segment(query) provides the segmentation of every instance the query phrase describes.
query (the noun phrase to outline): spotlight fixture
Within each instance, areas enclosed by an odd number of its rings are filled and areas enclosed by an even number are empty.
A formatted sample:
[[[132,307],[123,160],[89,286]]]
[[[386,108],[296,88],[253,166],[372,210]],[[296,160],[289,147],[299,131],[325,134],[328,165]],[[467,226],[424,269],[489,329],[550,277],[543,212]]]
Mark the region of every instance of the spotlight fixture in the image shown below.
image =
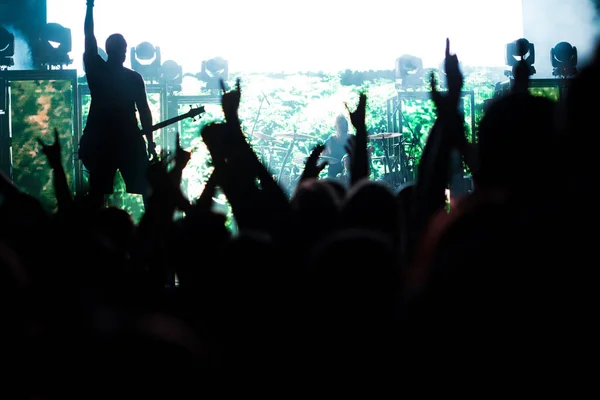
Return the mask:
[[[202,62],[202,67],[199,78],[207,83],[206,88],[208,90],[220,90],[220,80],[227,81],[229,78],[229,72],[228,61],[221,57],[217,57]]]
[[[515,68],[519,65],[519,61],[523,61],[527,66],[529,70],[529,76],[535,75],[536,71],[533,65],[535,62],[535,46],[526,39],[524,37],[506,45],[506,52],[505,57],[506,65],[513,69],[509,71],[505,71],[505,76],[510,77],[515,77]]]
[[[145,80],[157,82],[160,78],[161,62],[161,55],[160,48],[155,46],[148,42],[142,42],[137,46],[131,48],[131,59],[132,69],[137,72],[140,73]]]
[[[165,83],[169,88],[175,91],[180,91],[182,90],[181,86],[183,81],[183,73],[182,68],[179,64],[172,60],[167,60],[162,64],[161,71],[161,82]]]
[[[422,79],[424,74],[423,67],[423,63],[422,59],[411,55],[403,55],[396,60],[395,73],[395,78],[401,80],[401,84],[403,88],[420,86],[424,83]]]
[[[44,69],[62,68],[71,64],[74,61],[68,56],[72,49],[72,37],[71,30],[57,23],[47,23],[41,30],[36,51],[34,58],[36,67]]]
[[[8,68],[14,66],[14,62],[15,40],[15,36],[4,27],[0,26],[0,69]]]
[[[553,68],[553,76],[557,76],[565,78],[577,74],[578,54],[577,48],[566,42],[561,42],[551,49],[551,60]]]

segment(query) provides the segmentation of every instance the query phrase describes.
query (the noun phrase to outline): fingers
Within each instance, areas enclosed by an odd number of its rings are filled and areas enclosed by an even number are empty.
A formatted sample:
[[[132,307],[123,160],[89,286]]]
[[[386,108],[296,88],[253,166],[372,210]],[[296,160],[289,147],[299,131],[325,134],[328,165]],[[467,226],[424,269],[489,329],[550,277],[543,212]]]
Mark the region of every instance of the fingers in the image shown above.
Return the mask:
[[[450,41],[448,37],[446,40],[446,44],[445,57],[448,58],[450,57]]]
[[[37,138],[38,143],[44,148],[46,148],[50,147],[54,145],[58,145],[59,141],[59,132],[57,128],[54,128],[54,132],[53,130],[54,136],[54,143],[52,144],[46,144],[41,138]]]
[[[319,174],[330,164],[327,162],[325,162],[317,166],[317,173]]]
[[[365,92],[363,92],[360,94],[358,108],[365,108],[367,103],[367,96]]]
[[[224,95],[225,94],[227,93],[227,88],[224,80],[222,79],[219,80],[221,89]],[[235,87],[235,91],[240,92],[241,92],[241,79],[237,77]]]
[[[367,96],[365,92],[361,92],[359,96],[359,101],[356,110],[362,110],[366,109],[367,100]],[[350,115],[355,114],[350,109],[347,102],[345,102],[344,105],[346,109]]]
[[[318,157],[320,156],[323,151],[324,151],[325,147],[323,144],[316,145],[312,152],[311,155]]]

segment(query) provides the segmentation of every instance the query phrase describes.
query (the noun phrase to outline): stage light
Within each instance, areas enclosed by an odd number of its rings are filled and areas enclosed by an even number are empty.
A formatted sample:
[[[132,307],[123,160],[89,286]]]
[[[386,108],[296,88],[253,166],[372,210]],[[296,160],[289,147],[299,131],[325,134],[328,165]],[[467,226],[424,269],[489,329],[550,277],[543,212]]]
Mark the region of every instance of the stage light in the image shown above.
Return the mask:
[[[61,68],[70,64],[74,61],[68,56],[72,49],[72,37],[71,30],[57,23],[47,23],[41,30],[34,58],[35,64],[37,68]]]
[[[0,26],[0,69],[2,69],[14,66],[14,60],[15,40],[15,36],[4,27]]]
[[[172,60],[168,60],[163,63],[161,70],[161,81],[163,82],[174,91],[180,91],[182,90],[181,86],[183,81],[183,72],[182,68],[179,64]]]
[[[207,83],[206,90],[221,90],[220,80],[227,81],[229,78],[229,74],[228,61],[221,57],[217,57],[212,59],[208,60],[202,62],[202,69],[200,74],[200,78]]]
[[[553,68],[553,75],[565,78],[577,74],[578,55],[577,48],[566,42],[559,42],[551,51],[551,60]]]
[[[524,37],[506,45],[506,52],[505,57],[506,65],[513,69],[509,71],[505,71],[505,75],[509,77],[515,77],[515,69],[520,61],[524,61],[529,70],[529,76],[535,75],[536,71],[533,65],[535,62],[535,46],[526,39]]]
[[[168,60],[163,63],[162,68],[162,78],[167,82],[175,82],[181,84],[182,82],[183,75],[182,71],[182,67],[173,60]]]
[[[424,74],[423,67],[423,63],[422,59],[411,55],[403,55],[396,60],[395,73],[396,79],[400,79],[402,87],[405,88],[419,86],[423,84],[422,78]]]
[[[148,42],[142,42],[137,46],[131,48],[131,59],[132,69],[142,75],[142,77],[148,81],[159,81],[160,77],[161,63],[161,55],[160,48],[155,46]]]

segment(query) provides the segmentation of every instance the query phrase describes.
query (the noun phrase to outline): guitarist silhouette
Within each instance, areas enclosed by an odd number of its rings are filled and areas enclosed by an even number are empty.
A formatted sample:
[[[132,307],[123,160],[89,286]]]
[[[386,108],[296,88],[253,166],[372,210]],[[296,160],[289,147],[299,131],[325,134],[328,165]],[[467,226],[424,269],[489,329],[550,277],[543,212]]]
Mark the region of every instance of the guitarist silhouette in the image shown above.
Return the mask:
[[[94,27],[93,14],[94,0],[87,0],[87,9],[84,28],[85,36],[85,46],[84,61],[91,98],[90,108],[86,125],[80,143],[79,158],[89,172],[90,198],[99,205],[104,204],[104,196],[113,193],[114,178],[117,170],[121,172],[128,193],[142,194],[146,206],[149,189],[146,175],[151,158],[156,158],[155,144],[152,137],[153,127],[152,117],[148,102],[144,80],[140,74],[122,66],[126,58],[127,44],[122,34],[113,34],[106,40],[107,61],[103,60],[98,52],[97,40],[94,35]],[[139,112],[143,135],[140,131],[135,110]]]

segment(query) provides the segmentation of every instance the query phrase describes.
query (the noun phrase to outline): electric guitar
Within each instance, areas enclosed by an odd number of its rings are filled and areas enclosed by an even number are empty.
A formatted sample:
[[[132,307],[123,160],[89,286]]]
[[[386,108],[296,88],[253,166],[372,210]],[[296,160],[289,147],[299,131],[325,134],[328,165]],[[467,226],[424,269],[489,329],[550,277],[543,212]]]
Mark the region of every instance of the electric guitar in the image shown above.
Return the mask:
[[[79,155],[79,160],[88,168],[93,167],[94,163],[97,165],[103,161],[98,159],[97,154],[97,150],[107,145],[101,132],[97,132],[85,132],[80,139],[78,155]],[[153,125],[150,131],[154,132],[188,118],[194,119],[206,112],[204,106],[199,106],[201,107],[192,108],[186,113]],[[145,134],[145,131],[140,130],[140,134]]]
[[[199,116],[205,112],[204,106],[199,106],[201,107],[192,108],[186,113],[169,119],[154,125],[151,129],[151,132],[164,128],[187,118],[195,119],[198,115]]]

